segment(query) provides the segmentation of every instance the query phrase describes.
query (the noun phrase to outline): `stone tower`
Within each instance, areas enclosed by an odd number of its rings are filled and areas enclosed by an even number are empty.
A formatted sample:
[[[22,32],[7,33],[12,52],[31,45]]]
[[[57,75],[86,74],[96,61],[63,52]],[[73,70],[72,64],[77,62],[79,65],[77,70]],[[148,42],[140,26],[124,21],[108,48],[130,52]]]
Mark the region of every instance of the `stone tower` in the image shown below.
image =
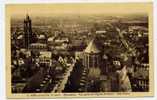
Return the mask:
[[[24,20],[24,44],[26,49],[28,49],[30,43],[31,44],[33,42],[33,38],[32,29],[32,25],[31,20],[29,16],[28,14]]]
[[[100,71],[101,56],[101,52],[98,48],[94,40],[94,39],[91,41],[90,42],[84,51],[84,57],[83,64],[88,70],[88,74],[89,78],[94,78],[99,77],[101,70]]]

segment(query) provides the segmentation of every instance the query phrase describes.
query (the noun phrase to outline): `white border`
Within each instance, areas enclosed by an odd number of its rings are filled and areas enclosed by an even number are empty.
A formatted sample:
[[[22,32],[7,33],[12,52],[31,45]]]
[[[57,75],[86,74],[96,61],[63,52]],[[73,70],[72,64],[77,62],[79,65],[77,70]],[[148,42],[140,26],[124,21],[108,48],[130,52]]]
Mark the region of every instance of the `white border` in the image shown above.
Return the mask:
[[[5,36],[4,32],[5,33],[4,29],[5,31],[5,23],[4,23],[5,21],[4,17],[5,13],[4,7],[5,9],[5,7],[3,2],[0,2],[0,100],[5,100],[5,93],[6,95],[5,90],[5,85],[6,87],[5,82],[5,66],[4,68],[5,64],[4,66],[5,62],[4,64],[5,60],[5,48],[4,46],[5,42],[4,44],[5,38],[4,34]]]
[[[23,3],[81,3],[87,3],[104,2],[119,2],[117,3],[126,2],[147,2],[154,1],[154,31],[153,33],[154,37],[153,41],[154,47],[154,77],[155,81],[154,86],[155,90],[154,93],[155,93],[154,97],[136,98],[119,98],[117,99],[120,100],[157,100],[157,86],[155,86],[157,84],[157,80],[156,76],[157,76],[156,72],[157,68],[156,69],[157,63],[157,52],[156,53],[155,51],[157,51],[157,4],[157,0],[52,0],[54,1],[50,0],[18,0],[0,0],[0,100],[6,100],[6,90],[5,72],[5,40],[5,4]],[[90,100],[116,100],[117,98],[90,98]],[[76,98],[75,100],[87,100],[85,99],[80,99]],[[44,99],[32,99],[35,100],[46,100]],[[63,99],[53,99],[56,100],[65,100]],[[17,100],[21,100],[23,99],[19,99]],[[30,98],[29,100],[31,100]]]

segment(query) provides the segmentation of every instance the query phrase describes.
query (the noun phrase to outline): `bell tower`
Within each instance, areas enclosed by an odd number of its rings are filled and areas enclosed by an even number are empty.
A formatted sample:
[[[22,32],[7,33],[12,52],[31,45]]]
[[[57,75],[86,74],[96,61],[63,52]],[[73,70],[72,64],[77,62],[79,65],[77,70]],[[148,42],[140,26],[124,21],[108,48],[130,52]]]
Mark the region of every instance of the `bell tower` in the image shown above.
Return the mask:
[[[90,42],[84,51],[84,57],[83,64],[86,68],[87,66],[88,72],[88,78],[93,78],[91,79],[95,78],[99,77],[99,76],[101,72],[100,68],[101,58],[101,52],[98,48],[94,40],[94,39],[90,41]]]

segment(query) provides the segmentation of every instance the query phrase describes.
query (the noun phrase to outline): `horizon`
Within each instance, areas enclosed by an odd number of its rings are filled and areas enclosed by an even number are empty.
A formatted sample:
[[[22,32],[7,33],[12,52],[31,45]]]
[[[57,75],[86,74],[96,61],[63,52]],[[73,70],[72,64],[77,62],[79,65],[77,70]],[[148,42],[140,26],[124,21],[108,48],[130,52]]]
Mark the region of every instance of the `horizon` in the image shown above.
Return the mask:
[[[143,4],[139,4],[137,3],[135,7],[135,4],[128,4],[126,3],[125,5],[121,4],[102,4],[96,3],[98,4],[92,4],[86,3],[88,4],[43,4],[45,5],[37,4],[31,4],[13,5],[15,4],[10,5],[6,5],[7,10],[9,10],[12,17],[25,17],[26,14],[29,14],[30,17],[38,17],[36,16],[45,17],[50,17],[57,16],[55,17],[66,16],[86,16],[95,15],[112,16],[128,16],[132,15],[133,16],[137,15],[144,16],[148,16],[149,13],[147,11],[151,9],[148,9],[150,5],[146,6]],[[145,7],[145,10],[142,8]]]

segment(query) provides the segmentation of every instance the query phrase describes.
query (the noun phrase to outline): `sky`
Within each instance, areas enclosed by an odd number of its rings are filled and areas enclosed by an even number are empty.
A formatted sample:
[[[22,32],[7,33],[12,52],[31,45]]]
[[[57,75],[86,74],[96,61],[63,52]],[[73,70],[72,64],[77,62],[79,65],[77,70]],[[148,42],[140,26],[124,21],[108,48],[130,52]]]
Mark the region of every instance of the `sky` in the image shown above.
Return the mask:
[[[41,16],[39,17],[45,16],[49,17],[52,16],[56,16],[77,15],[87,15],[96,14],[113,15],[113,16],[116,15],[122,16],[120,15],[137,14],[145,15],[150,11],[151,7],[151,3],[143,4],[145,3],[138,4],[140,3],[128,4],[127,3],[121,4],[100,4],[96,3],[98,4],[43,4],[25,4],[17,5],[19,4],[6,5],[7,14],[11,15],[13,17],[23,17],[27,14],[31,15],[32,16]]]

